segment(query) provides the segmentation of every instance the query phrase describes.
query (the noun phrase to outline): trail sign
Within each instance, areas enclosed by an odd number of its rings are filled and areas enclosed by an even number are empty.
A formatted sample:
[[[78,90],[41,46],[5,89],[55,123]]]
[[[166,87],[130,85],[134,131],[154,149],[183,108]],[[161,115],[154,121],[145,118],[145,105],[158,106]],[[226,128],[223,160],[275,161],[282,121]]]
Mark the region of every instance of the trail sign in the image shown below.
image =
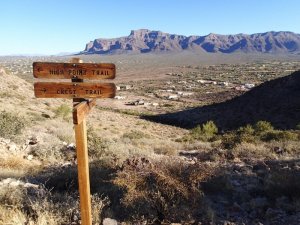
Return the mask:
[[[83,79],[96,79],[94,80],[103,79],[115,79],[116,70],[115,65],[110,63],[64,63],[42,62],[33,62],[33,74],[35,78],[41,78],[64,79],[70,79],[74,78]]]
[[[116,88],[115,84],[111,83],[90,83],[68,82],[35,82],[34,85],[34,90],[36,98],[113,98],[116,92]]]
[[[115,65],[110,63],[80,63],[80,58],[73,58],[71,63],[33,62],[33,74],[35,78],[62,79],[72,79],[72,82],[38,82],[34,83],[34,93],[37,98],[73,98],[73,121],[75,133],[78,171],[78,177],[80,200],[80,208],[82,225],[92,225],[90,187],[87,143],[86,116],[96,103],[95,98],[112,98],[115,96],[116,88],[115,84],[111,83],[94,83],[96,82],[83,83],[83,79],[92,79],[96,80],[101,79],[115,79],[116,70]],[[94,98],[92,101],[83,98]]]

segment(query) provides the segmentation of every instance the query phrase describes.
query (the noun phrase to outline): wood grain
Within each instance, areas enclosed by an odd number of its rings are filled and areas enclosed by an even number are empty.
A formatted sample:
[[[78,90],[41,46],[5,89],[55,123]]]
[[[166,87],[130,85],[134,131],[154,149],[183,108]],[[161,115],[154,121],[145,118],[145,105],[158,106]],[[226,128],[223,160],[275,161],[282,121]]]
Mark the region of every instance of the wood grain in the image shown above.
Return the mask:
[[[68,82],[35,82],[34,85],[34,93],[37,98],[111,98],[115,97],[116,92],[116,88],[115,84],[111,83],[90,83]]]
[[[102,79],[114,79],[116,74],[116,69],[115,64],[109,63],[66,63],[44,62],[33,62],[33,74],[35,78],[61,79],[70,79],[74,78],[83,79],[93,79],[97,80]]]
[[[91,111],[92,107],[96,105],[96,99],[94,99],[89,101],[90,100],[83,101],[77,104],[73,109],[73,124],[77,124],[81,123],[87,114]]]
[[[86,121],[84,117],[81,123],[79,124],[75,124],[74,127],[75,131],[76,147],[77,154],[78,174],[78,178],[80,198],[80,205],[81,217],[82,225],[92,225],[91,206],[90,186],[89,169],[88,155],[87,142],[87,138]]]

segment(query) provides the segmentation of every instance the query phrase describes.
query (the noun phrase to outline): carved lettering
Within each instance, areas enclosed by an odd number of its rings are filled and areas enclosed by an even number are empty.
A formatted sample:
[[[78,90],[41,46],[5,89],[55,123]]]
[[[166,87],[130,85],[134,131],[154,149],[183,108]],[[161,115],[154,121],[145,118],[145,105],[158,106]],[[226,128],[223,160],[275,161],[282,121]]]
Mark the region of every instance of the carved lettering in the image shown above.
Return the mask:
[[[86,94],[93,95],[101,95],[102,93],[100,89],[96,90],[85,90]]]
[[[76,94],[76,90],[74,89],[58,89],[57,92],[57,94],[72,94],[72,95]]]
[[[109,75],[109,71],[107,70],[92,70],[93,75]]]
[[[49,72],[50,75],[63,75],[64,74],[64,70],[56,69],[50,69]]]
[[[82,76],[86,75],[86,70],[82,70],[80,69],[78,70],[69,70],[68,73],[69,75],[74,76]]]

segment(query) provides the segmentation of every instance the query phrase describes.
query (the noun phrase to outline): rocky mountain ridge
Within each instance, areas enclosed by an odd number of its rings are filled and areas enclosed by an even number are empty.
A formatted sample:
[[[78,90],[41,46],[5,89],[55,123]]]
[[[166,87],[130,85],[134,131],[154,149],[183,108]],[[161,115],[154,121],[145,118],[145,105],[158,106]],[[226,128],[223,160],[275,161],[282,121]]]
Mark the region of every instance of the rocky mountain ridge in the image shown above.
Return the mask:
[[[188,36],[165,33],[160,31],[153,31],[146,29],[140,29],[138,30],[132,30],[129,36],[110,39],[96,39],[86,44],[85,50],[80,53],[83,54],[112,54],[135,53],[146,53],[150,52],[154,53],[173,52],[180,52],[185,50],[198,52],[217,53],[226,53],[228,54],[236,52],[251,53],[257,53],[288,54],[286,53],[300,54],[300,34],[282,31],[278,32],[273,31],[263,33],[249,34],[222,35],[211,33],[205,36]]]

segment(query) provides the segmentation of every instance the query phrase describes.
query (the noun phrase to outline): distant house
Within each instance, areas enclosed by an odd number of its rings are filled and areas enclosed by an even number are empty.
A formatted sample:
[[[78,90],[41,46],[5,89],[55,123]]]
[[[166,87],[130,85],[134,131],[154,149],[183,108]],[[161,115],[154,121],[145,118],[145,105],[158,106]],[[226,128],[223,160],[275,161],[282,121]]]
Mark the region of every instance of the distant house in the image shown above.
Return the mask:
[[[125,98],[125,96],[115,96],[114,98],[118,100],[126,99]]]
[[[168,99],[173,100],[175,100],[179,98],[178,95],[170,95],[169,94]]]
[[[117,85],[117,90],[122,90],[120,91],[124,90],[128,90],[132,89],[132,85],[119,85],[118,87]]]
[[[245,88],[250,89],[255,87],[255,84],[250,83],[246,83],[245,85],[244,83]]]

